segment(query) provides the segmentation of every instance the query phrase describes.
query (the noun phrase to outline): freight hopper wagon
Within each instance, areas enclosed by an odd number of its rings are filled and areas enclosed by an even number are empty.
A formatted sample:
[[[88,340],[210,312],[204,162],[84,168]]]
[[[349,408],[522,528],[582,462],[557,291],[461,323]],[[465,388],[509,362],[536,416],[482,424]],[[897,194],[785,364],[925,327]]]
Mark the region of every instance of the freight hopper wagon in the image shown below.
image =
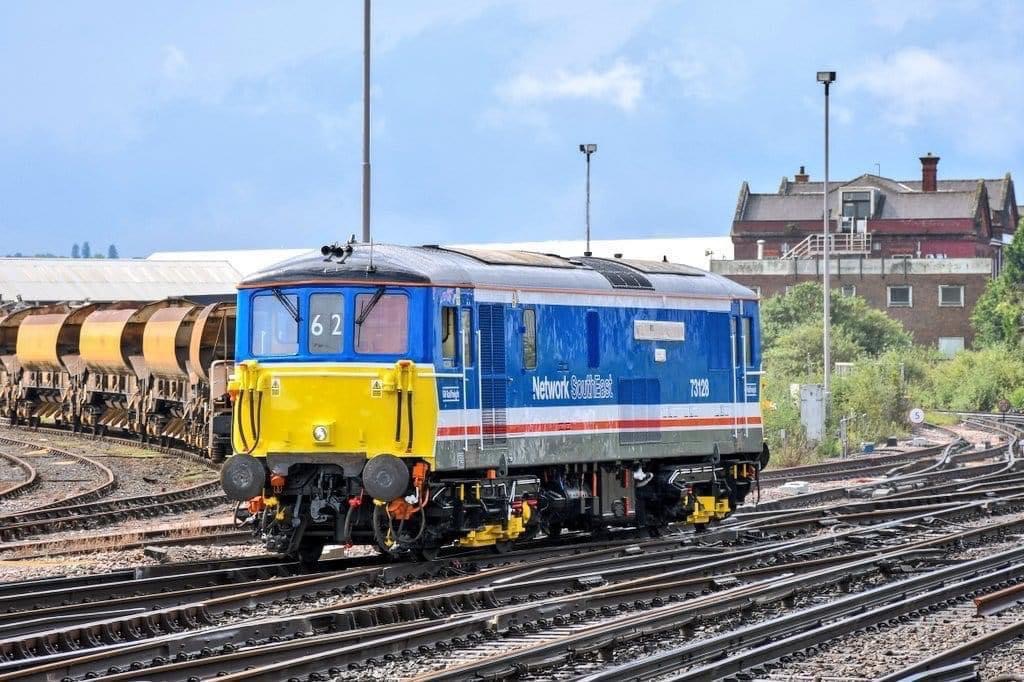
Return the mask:
[[[539,532],[556,535],[564,529],[597,530],[616,525],[659,527],[677,521],[702,527],[726,516],[746,497],[769,456],[763,442],[759,400],[759,332],[757,299],[751,291],[716,275],[677,264],[587,257],[569,259],[532,253],[348,244],[325,246],[320,256],[297,259],[251,277],[240,285],[235,373],[229,389],[234,396],[233,455],[222,468],[222,484],[270,550],[314,561],[326,543],[373,543],[390,553],[431,555],[446,543],[504,549]]]
[[[164,301],[30,307],[10,312],[0,319],[0,356],[3,366],[0,411],[14,423],[33,425],[45,423],[101,434],[111,431],[162,444],[177,443],[206,452],[212,458],[223,458],[229,445],[230,407],[225,385],[233,359],[235,303],[219,300],[204,305],[186,299],[168,299]]]

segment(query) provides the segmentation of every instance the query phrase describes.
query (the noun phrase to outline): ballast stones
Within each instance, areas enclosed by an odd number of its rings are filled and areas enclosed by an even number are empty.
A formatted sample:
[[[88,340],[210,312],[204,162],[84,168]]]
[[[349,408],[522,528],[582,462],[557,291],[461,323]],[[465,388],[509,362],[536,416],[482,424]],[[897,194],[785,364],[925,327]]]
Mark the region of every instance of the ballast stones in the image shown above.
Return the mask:
[[[406,492],[410,477],[408,468],[402,460],[392,454],[382,454],[370,458],[365,465],[362,472],[362,483],[367,494],[378,500],[389,501],[401,496]]]
[[[262,462],[253,456],[246,454],[236,454],[227,459],[221,470],[221,484],[229,499],[244,501],[261,494],[265,484],[266,470]]]

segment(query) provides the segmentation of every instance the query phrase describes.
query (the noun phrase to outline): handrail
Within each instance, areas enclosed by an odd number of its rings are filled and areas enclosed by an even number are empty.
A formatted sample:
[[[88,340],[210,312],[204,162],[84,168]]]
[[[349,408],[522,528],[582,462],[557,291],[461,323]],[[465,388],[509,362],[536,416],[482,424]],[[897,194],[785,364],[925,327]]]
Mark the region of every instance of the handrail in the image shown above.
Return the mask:
[[[870,254],[872,246],[872,233],[856,232],[854,233],[843,233],[829,234],[829,245],[831,253],[835,255],[865,255]],[[823,254],[825,241],[823,234],[811,234],[782,255],[782,259],[793,259],[806,258]]]

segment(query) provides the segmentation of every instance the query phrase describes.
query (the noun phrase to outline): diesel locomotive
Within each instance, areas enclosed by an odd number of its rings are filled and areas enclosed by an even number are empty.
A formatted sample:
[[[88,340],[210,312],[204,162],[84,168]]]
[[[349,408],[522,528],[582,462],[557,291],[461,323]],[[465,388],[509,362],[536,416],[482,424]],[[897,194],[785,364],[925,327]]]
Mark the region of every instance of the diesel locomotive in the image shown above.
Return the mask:
[[[681,521],[700,528],[728,516],[750,492],[769,457],[761,432],[758,304],[752,291],[713,274],[674,263],[590,257],[568,258],[536,253],[347,243],[324,246],[320,254],[294,259],[247,278],[239,285],[234,373],[227,388],[233,400],[232,455],[222,467],[222,486],[268,549],[312,563],[327,544],[366,543],[397,556],[432,556],[445,544],[503,549],[539,533],[555,536],[565,529],[598,531],[616,525],[653,527]]]

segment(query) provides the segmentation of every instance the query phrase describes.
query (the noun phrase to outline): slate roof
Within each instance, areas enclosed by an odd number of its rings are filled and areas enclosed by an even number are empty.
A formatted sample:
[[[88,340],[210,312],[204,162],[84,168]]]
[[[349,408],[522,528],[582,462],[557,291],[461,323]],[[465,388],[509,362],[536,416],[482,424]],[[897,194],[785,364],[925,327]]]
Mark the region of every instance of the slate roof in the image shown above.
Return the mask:
[[[881,200],[876,207],[875,219],[916,220],[951,218],[972,218],[976,216],[979,204],[986,202],[994,225],[1001,225],[1008,192],[1014,191],[1010,174],[998,179],[939,179],[936,192],[921,192],[921,180],[897,180],[866,173],[851,180],[838,180],[829,182],[829,202],[834,216],[841,213],[841,192],[853,189],[874,188],[880,191]],[[798,183],[784,177],[776,193],[751,193],[746,182],[742,184],[734,221],[802,221],[821,220],[823,182],[813,181]]]

